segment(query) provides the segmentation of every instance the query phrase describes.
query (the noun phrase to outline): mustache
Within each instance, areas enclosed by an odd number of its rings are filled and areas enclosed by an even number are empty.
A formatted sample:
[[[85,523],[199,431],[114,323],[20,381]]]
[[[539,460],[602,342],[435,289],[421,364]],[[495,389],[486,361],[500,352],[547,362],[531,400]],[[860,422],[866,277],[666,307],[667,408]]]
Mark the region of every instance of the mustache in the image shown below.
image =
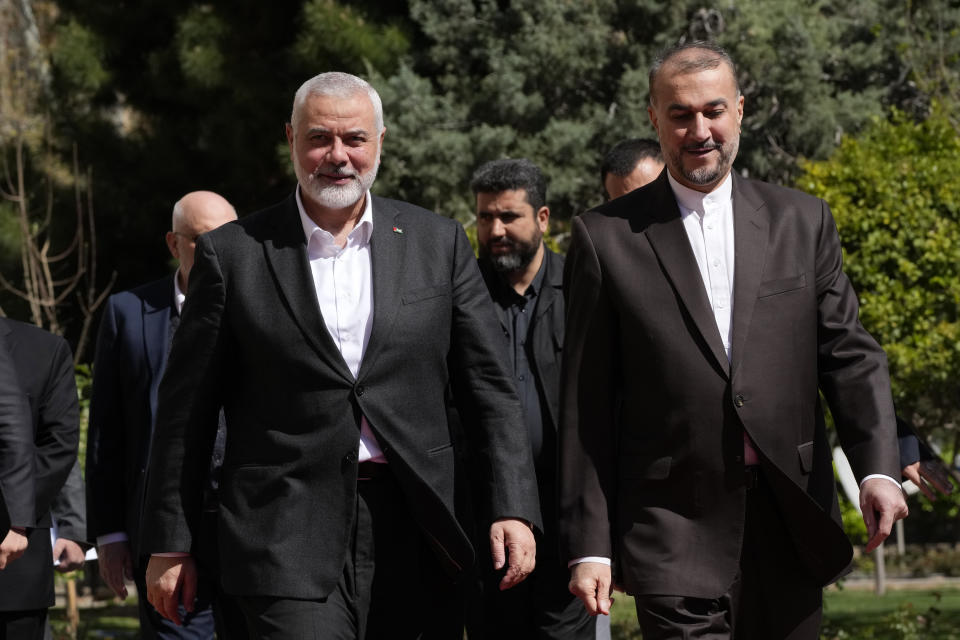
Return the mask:
[[[347,169],[340,167],[332,167],[321,165],[319,165],[309,174],[308,179],[313,180],[317,178],[321,173],[326,175],[333,176],[340,178],[347,177],[351,177],[356,178],[358,175],[356,171]]]
[[[681,148],[685,151],[690,151],[703,149],[714,150],[718,151],[722,150],[723,145],[714,141],[709,143],[702,143],[687,145],[685,145]]]

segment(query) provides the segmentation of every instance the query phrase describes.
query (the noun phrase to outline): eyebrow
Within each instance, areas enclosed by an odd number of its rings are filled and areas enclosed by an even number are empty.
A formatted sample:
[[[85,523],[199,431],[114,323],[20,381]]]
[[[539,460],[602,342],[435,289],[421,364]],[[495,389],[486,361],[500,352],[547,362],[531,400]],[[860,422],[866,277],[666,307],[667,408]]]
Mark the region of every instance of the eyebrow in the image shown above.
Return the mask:
[[[306,133],[306,135],[321,134],[332,134],[333,130],[323,127],[312,127]],[[365,129],[361,128],[353,129],[344,132],[342,137],[348,137],[354,135],[360,135],[369,136],[369,132]]]
[[[727,106],[727,100],[724,98],[719,98],[709,102],[704,106],[707,108],[721,106]],[[668,110],[674,111],[675,110],[693,110],[693,106],[676,103],[672,103],[668,106]]]

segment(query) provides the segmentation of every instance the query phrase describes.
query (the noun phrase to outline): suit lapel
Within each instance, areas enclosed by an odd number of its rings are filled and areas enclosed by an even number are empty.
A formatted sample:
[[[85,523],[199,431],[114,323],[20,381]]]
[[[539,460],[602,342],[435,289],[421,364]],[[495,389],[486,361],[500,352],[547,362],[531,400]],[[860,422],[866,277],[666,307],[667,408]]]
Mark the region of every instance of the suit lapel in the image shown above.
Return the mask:
[[[654,186],[656,199],[651,209],[654,220],[645,228],[644,232],[657,255],[665,272],[717,363],[729,376],[729,363],[704,286],[702,278],[681,218],[680,212],[664,171]]]
[[[401,286],[403,275],[406,244],[401,213],[392,202],[373,196],[373,228],[371,240],[372,277],[373,281],[373,322],[369,341],[364,353],[358,376],[359,380],[373,366],[378,355],[388,341],[402,299]]]
[[[735,256],[731,356],[733,371],[741,360],[765,263],[768,238],[768,211],[765,204],[748,184],[735,175],[732,194],[734,218]]]
[[[291,195],[283,209],[277,212],[274,233],[264,241],[264,251],[281,296],[285,301],[294,320],[310,345],[333,370],[352,383],[354,378],[329,334],[318,305],[315,287],[306,251],[306,242],[295,197]]]
[[[142,324],[144,348],[152,375],[152,379],[158,379],[166,363],[168,348],[169,317],[174,303],[174,296],[173,275],[169,279],[169,286],[157,286],[150,296],[145,296],[142,300]]]

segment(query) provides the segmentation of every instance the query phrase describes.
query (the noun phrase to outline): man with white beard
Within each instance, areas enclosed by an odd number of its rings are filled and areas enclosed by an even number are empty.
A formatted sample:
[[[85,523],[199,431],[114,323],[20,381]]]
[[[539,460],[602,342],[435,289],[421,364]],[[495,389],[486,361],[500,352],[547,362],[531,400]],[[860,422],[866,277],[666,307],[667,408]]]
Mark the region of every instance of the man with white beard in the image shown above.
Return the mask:
[[[297,90],[287,136],[299,187],[286,201],[198,238],[187,303],[161,386],[148,489],[143,549],[153,554],[147,572],[149,602],[170,619],[179,621],[178,604],[192,602],[197,577],[191,555],[200,516],[202,481],[216,433],[218,408],[222,406],[230,428],[221,475],[218,537],[222,586],[243,611],[252,638],[462,638],[463,601],[455,581],[473,562],[474,552],[454,509],[456,457],[447,418],[451,384],[458,411],[476,417],[469,434],[485,470],[482,507],[495,569],[507,567],[500,588],[517,585],[535,567],[534,527],[541,528],[537,492],[521,407],[502,353],[496,319],[467,238],[460,224],[407,203],[371,196],[385,133],[380,97],[367,82],[344,73],[322,73]]]

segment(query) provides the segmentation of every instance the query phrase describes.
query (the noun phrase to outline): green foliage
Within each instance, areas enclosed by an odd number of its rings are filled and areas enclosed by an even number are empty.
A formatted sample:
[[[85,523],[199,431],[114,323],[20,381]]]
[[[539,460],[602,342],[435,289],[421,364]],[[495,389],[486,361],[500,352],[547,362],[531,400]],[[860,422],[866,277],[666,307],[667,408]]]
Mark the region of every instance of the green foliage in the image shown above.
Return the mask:
[[[859,137],[846,137],[829,161],[806,164],[798,186],[831,204],[844,246],[846,270],[861,298],[860,321],[879,341],[887,352],[898,409],[922,424],[949,425],[960,417],[956,401],[960,376],[960,327],[957,310],[960,303],[960,183],[955,179],[960,171],[960,140],[946,118],[938,113],[917,124],[895,110],[889,120],[877,118]]]
[[[104,55],[103,43],[92,31],[74,20],[69,20],[54,29],[54,38],[50,50],[51,60],[71,89],[82,92],[86,98],[97,91],[109,81],[110,75],[103,65]]]
[[[76,364],[74,370],[79,402],[79,426],[80,434],[78,456],[82,470],[85,468],[87,437],[89,423],[90,399],[91,399],[93,378],[92,373],[92,367],[88,364]]]
[[[366,67],[384,70],[393,70],[400,56],[405,53],[409,46],[408,37],[397,24],[378,25],[368,22],[360,10],[328,0],[311,0],[303,6],[304,28],[299,34],[293,46],[294,54],[302,60],[323,60],[327,52],[336,51],[348,65],[345,69],[357,73],[362,73]]]
[[[861,514],[855,505],[849,501],[843,491],[839,491],[839,503],[844,530],[853,545],[864,545],[867,541],[867,531]]]
[[[225,59],[221,41],[227,29],[225,21],[215,13],[210,5],[199,5],[191,8],[179,19],[175,37],[176,55],[185,78],[201,87],[208,88],[215,87],[227,80],[223,74]]]

